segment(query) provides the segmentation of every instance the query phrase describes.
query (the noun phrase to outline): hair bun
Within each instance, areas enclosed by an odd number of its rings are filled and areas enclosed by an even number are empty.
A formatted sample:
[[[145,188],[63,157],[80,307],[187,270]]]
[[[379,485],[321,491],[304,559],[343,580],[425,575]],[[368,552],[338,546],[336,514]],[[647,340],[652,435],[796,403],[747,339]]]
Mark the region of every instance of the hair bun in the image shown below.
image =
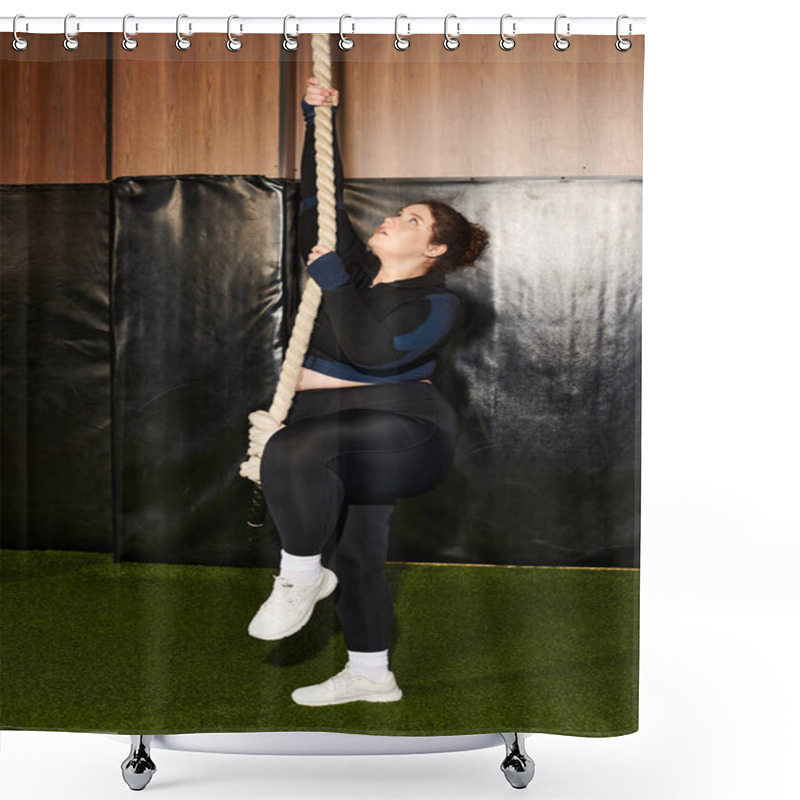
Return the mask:
[[[481,226],[475,223],[470,223],[470,241],[464,256],[463,261],[464,266],[470,265],[476,261],[481,255],[487,246],[489,238],[488,232]]]

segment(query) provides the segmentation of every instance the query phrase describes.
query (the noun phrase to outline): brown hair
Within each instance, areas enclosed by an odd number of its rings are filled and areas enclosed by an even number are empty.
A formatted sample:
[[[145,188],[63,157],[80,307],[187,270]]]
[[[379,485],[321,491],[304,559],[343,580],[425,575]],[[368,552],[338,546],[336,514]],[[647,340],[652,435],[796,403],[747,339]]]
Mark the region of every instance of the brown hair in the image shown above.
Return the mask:
[[[487,247],[489,238],[488,232],[481,226],[470,222],[459,212],[443,202],[436,200],[423,200],[418,203],[427,205],[433,217],[431,243],[447,245],[447,251],[433,260],[430,268],[446,273],[472,265]]]

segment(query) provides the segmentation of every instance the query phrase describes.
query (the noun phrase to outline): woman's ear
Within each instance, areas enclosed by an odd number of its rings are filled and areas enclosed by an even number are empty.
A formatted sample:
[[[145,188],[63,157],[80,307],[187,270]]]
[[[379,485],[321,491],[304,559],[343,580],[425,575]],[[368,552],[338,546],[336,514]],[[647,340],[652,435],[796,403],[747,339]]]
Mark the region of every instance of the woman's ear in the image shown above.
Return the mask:
[[[447,245],[443,244],[432,244],[425,250],[425,255],[435,258],[440,256],[448,250]]]

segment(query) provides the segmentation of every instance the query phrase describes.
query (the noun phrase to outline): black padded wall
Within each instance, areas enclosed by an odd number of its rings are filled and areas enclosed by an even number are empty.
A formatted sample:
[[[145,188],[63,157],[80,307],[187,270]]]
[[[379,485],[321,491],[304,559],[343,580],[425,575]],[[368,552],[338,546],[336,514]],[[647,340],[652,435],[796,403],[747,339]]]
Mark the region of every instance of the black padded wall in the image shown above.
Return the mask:
[[[293,247],[296,185],[250,176],[120,178],[109,186],[5,187],[3,191],[3,529],[5,546],[113,551],[119,559],[235,565],[276,565],[280,544],[271,522],[259,530],[245,525],[251,484],[237,475],[247,447],[248,413],[269,406],[303,275]],[[447,201],[490,230],[491,245],[478,266],[447,277],[464,302],[459,326],[440,359],[434,380],[456,409],[461,425],[454,465],[444,483],[425,495],[401,500],[393,517],[390,559],[401,561],[610,566],[638,566],[641,181],[508,179],[477,181],[348,181],[344,198],[355,224],[365,238],[397,206],[431,197]]]
[[[285,184],[259,177],[186,176],[182,177],[119,179],[113,185],[116,212],[113,256],[115,513],[118,557],[132,560],[243,565],[257,563],[280,550],[276,537],[256,536],[246,522],[251,483],[238,475],[238,466],[246,457],[249,412],[268,406],[280,367],[284,334],[284,280],[287,256],[287,208]]]
[[[445,482],[424,496],[398,501],[389,558],[400,560],[551,565],[638,566],[640,431],[641,181],[625,179],[585,180],[510,179],[478,181],[351,181],[345,199],[364,236],[372,233],[371,225],[404,204],[432,198],[447,202],[490,231],[490,245],[478,266],[448,275],[448,283],[464,300],[461,324],[441,359],[435,382],[456,408],[461,425],[455,462]]]
[[[1,306],[0,357],[2,361],[2,546],[16,548],[108,551],[112,548],[110,442],[111,419],[110,388],[108,253],[109,249],[109,193],[106,185],[48,185],[44,186],[5,186],[0,189]]]

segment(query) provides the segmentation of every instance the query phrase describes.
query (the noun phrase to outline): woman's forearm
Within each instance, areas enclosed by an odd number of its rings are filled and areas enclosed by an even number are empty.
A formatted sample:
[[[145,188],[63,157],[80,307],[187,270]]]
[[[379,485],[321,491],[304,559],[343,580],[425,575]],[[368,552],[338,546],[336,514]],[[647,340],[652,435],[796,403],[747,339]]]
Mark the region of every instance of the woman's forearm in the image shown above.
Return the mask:
[[[303,100],[302,106],[306,127],[303,151],[301,162],[301,210],[298,224],[300,252],[304,263],[312,246],[316,243],[318,235],[317,190],[317,181],[315,151],[315,108]],[[355,231],[344,206],[343,195],[344,180],[342,162],[338,144],[338,139],[334,125],[333,140],[334,156],[335,199],[337,210],[337,250],[342,254],[365,251],[366,247]],[[337,106],[333,106],[333,119],[336,119]]]

